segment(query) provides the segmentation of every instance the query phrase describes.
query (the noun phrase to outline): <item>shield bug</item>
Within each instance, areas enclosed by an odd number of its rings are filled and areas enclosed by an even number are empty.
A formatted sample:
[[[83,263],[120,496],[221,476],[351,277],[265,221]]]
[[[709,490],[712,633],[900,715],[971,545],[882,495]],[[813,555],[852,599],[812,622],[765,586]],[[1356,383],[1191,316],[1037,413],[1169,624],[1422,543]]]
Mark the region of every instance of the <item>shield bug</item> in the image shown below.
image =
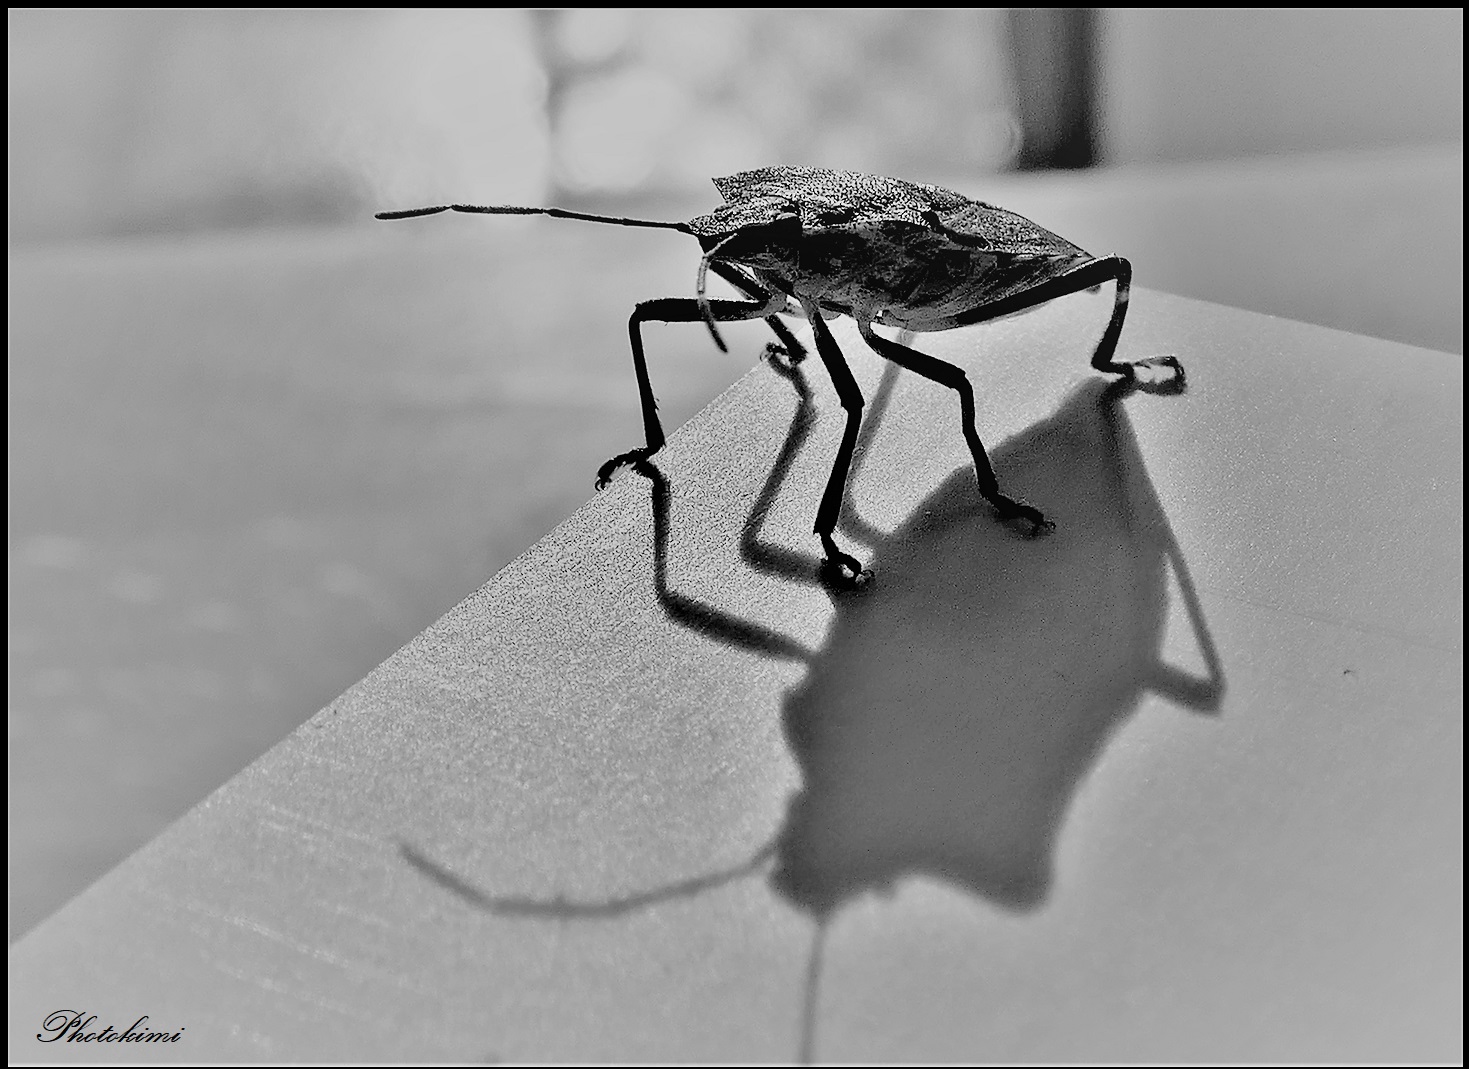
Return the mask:
[[[1035,535],[1051,526],[1038,509],[1003,494],[976,427],[973,387],[961,368],[875,333],[876,324],[918,333],[972,325],[1027,310],[1061,296],[1115,282],[1114,310],[1091,361],[1095,369],[1137,381],[1146,389],[1175,392],[1184,388],[1184,369],[1174,356],[1125,363],[1113,359],[1129,302],[1131,265],[1119,256],[1095,256],[1017,214],[940,187],[855,172],[799,167],[772,167],[713,180],[725,202],[710,213],[685,222],[648,221],[549,208],[453,204],[377,214],[379,219],[401,219],[452,211],[481,214],[535,214],[620,225],[671,229],[697,237],[703,250],[695,298],[660,298],[637,303],[628,325],[645,433],[645,445],[611,458],[597,472],[599,489],[618,467],[648,458],[665,444],[644,355],[641,328],[644,322],[705,322],[717,346],[726,349],[715,323],[764,318],[792,361],[803,358],[805,350],[777,315],[802,314],[810,323],[818,355],[832,379],[846,415],[844,433],[816,515],[814,530],[824,547],[828,571],[837,583],[860,584],[871,576],[833,540],[865,402],[858,385],[823,318],[850,315],[866,343],[887,360],[952,389],[959,395],[962,432],[968,445],[982,496],[1006,519],[1023,520]],[[709,269],[747,295],[748,301],[710,300],[704,293]],[[1168,369],[1168,378],[1157,383],[1139,379],[1138,369]]]

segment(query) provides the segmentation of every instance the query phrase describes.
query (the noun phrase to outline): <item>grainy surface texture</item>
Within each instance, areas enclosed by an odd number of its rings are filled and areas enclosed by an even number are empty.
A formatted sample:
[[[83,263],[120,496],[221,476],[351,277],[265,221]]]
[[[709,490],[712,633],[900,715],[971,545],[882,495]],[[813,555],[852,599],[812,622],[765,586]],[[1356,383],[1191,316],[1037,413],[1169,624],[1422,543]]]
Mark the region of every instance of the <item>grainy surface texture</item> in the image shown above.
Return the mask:
[[[656,461],[666,480],[666,594],[655,586],[653,486],[631,471],[275,748],[11,949],[11,1060],[97,1059],[95,1046],[35,1041],[49,1012],[81,1009],[122,1030],[144,1013],[178,1043],[110,1046],[106,1060],[731,1061],[1457,1061],[1462,1055],[1462,363],[1457,358],[1145,291],[1136,291],[1119,357],[1177,353],[1190,372],[1183,397],[1104,394],[1085,364],[1110,308],[1110,293],[1076,295],[1021,318],[918,339],[917,346],[969,368],[1001,486],[1047,511],[1057,530],[1033,541],[996,522],[972,488],[953,395],[906,374],[890,377],[850,330],[837,330],[868,398],[871,421],[837,537],[878,574],[865,594],[833,597],[809,580],[817,554],[809,526],[843,418],[814,358],[795,381],[762,364],[675,435]]]
[[[695,292],[696,243],[670,234],[555,221],[450,217],[389,225],[365,217],[346,229],[277,229],[11,249],[8,266],[9,940],[18,939],[265,751],[569,515],[589,497],[597,465],[637,442],[638,406],[624,328],[634,300]],[[978,178],[923,176],[1019,212],[1087,249],[1129,256],[1139,285],[1430,348],[1463,352],[1463,158],[1461,145],[1425,150]],[[748,370],[768,331],[761,323],[726,325],[731,353],[719,354],[699,325],[649,326],[645,341],[665,429],[676,428]],[[711,208],[711,186],[694,201],[642,213],[684,220]]]
[[[546,221],[495,220],[493,237],[481,227],[387,225],[367,218],[354,230],[287,231],[60,247],[12,254],[9,266],[8,496],[10,937],[14,941],[156,835],[566,518],[592,495],[597,464],[635,442],[640,419],[624,329],[633,300],[649,295],[692,292],[697,250],[669,235]],[[720,355],[700,327],[650,331],[650,360],[669,428],[680,425],[752,366],[765,327],[731,327],[732,353]]]

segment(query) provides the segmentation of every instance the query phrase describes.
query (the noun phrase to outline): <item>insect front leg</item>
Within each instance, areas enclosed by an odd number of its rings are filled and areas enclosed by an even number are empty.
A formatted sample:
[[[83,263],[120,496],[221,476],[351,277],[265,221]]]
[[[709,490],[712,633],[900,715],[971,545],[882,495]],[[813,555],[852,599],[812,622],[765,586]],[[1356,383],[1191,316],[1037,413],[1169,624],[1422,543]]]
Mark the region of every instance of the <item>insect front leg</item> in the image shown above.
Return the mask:
[[[860,388],[834,339],[815,305],[803,302],[803,308],[811,324],[818,352],[833,382],[846,415],[843,437],[818,510],[814,528],[825,549],[832,579],[841,586],[860,586],[871,578],[872,573],[864,569],[859,561],[838,549],[833,537],[839,516],[853,454],[858,436],[864,403]]]
[[[955,390],[960,396],[962,430],[971,453],[981,494],[1007,519],[1020,519],[1032,524],[1032,534],[1038,534],[1053,527],[1036,508],[1006,496],[1000,492],[997,479],[975,425],[976,412],[973,388],[964,372],[956,366],[896,342],[880,337],[873,331],[871,323],[859,321],[858,325],[863,338],[879,355],[917,374]]]
[[[596,483],[598,489],[605,487],[618,467],[645,459],[661,448],[665,441],[648,372],[640,328],[644,322],[703,322],[705,313],[697,300],[690,298],[663,298],[638,303],[629,321],[629,334],[645,432],[645,447],[627,451],[610,459],[599,468]],[[769,294],[764,301],[747,303],[735,301],[719,300],[708,302],[713,316],[718,321],[740,321],[765,317],[784,304],[785,297]]]

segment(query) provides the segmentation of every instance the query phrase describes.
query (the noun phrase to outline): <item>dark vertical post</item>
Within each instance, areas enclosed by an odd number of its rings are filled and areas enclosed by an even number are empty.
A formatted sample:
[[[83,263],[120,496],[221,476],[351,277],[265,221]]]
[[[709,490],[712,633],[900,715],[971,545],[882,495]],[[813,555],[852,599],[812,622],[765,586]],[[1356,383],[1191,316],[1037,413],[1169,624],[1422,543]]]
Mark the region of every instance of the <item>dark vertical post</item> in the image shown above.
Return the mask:
[[[1022,144],[1015,166],[1021,170],[1088,167],[1097,161],[1094,129],[1096,10],[1087,8],[1011,8],[1007,15],[1011,51],[1015,66]]]

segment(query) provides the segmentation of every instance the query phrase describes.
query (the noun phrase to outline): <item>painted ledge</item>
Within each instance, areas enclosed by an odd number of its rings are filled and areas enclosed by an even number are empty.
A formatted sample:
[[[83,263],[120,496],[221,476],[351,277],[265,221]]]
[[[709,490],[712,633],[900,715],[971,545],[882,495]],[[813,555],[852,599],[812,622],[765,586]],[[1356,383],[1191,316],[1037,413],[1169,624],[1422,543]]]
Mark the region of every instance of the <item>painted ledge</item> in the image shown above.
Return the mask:
[[[1057,521],[1050,537],[1022,539],[976,502],[951,395],[908,374],[888,377],[850,331],[838,332],[868,397],[869,429],[844,518],[844,544],[878,571],[866,593],[835,598],[813,582],[812,517],[842,418],[815,359],[801,378],[761,364],[674,437],[653,481],[625,471],[614,485],[247,770],[11,949],[12,1061],[793,1061],[1456,1061],[1462,1058],[1462,361],[1453,357],[1140,290],[1120,355],[1179,354],[1190,372],[1185,396],[1114,395],[1086,368],[1109,298],[1078,295],[1016,320],[921,339],[924,349],[970,368],[1000,481]],[[173,1045],[37,1043],[44,1017],[61,1009],[181,1035]]]

